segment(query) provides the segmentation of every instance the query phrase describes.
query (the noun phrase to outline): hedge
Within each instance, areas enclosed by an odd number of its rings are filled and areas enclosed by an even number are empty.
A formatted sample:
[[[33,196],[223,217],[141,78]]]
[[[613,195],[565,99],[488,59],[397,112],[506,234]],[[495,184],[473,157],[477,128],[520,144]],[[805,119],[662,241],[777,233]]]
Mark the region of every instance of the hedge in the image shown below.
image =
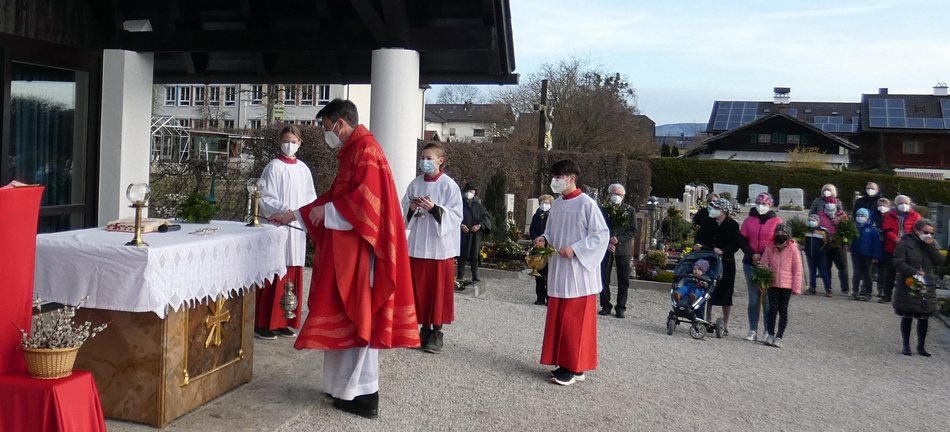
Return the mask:
[[[777,166],[740,162],[683,158],[655,158],[651,160],[653,195],[663,197],[682,197],[684,186],[690,183],[703,183],[711,188],[713,183],[739,184],[739,201],[744,202],[747,198],[749,184],[755,183],[767,185],[776,198],[781,188],[802,188],[805,193],[805,208],[809,206],[814,197],[819,196],[822,185],[830,183],[836,186],[839,196],[848,208],[852,203],[853,191],[864,192],[867,183],[873,181],[880,185],[884,197],[891,199],[900,193],[910,196],[915,203],[923,205],[929,202],[950,203],[950,182],[871,173],[817,169],[791,169]]]

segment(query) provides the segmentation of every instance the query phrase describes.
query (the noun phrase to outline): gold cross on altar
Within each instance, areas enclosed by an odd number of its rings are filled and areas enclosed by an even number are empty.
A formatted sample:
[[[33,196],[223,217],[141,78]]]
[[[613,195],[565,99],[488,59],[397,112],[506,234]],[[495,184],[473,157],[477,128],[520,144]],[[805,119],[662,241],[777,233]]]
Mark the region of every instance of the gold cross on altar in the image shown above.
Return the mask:
[[[225,299],[222,297],[212,303],[210,301],[208,306],[211,313],[210,316],[205,317],[205,327],[211,329],[205,343],[206,348],[212,345],[217,346],[221,345],[223,337],[223,330],[222,325],[230,320],[230,311],[226,311],[222,313],[224,306]]]

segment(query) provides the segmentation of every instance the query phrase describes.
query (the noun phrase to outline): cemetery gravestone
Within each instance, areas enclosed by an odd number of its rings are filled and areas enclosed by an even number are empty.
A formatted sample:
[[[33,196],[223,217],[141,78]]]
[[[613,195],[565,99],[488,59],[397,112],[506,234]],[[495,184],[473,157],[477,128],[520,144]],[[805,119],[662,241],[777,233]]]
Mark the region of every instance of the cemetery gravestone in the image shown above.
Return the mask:
[[[757,184],[753,183],[748,186],[748,192],[747,205],[753,205],[754,203],[755,197],[762,193],[769,193],[769,188],[765,185]]]
[[[785,206],[791,203],[792,205],[804,208],[804,193],[803,189],[797,188],[782,188],[779,192],[779,199],[778,206]]]
[[[723,197],[723,194],[728,194],[732,202],[737,202],[738,196],[739,186],[734,184],[727,184],[713,183],[713,189],[714,193],[716,193],[721,197]]]

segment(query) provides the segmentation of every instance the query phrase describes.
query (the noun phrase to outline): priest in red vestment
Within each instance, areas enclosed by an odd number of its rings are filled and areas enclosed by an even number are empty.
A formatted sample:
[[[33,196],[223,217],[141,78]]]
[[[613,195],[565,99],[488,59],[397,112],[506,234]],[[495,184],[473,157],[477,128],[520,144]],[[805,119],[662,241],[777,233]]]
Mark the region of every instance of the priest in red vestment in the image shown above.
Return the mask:
[[[284,224],[297,220],[303,223],[316,249],[314,267],[308,304],[309,312],[295,344],[296,349],[325,349],[324,374],[325,390],[333,399],[333,405],[338,409],[368,418],[378,417],[378,349],[416,347],[420,344],[402,211],[389,164],[381,148],[369,131],[358,123],[357,107],[350,100],[334,99],[316,115],[323,123],[327,145],[338,150],[339,170],[330,188],[315,201],[293,212],[280,213],[269,218],[272,223]]]

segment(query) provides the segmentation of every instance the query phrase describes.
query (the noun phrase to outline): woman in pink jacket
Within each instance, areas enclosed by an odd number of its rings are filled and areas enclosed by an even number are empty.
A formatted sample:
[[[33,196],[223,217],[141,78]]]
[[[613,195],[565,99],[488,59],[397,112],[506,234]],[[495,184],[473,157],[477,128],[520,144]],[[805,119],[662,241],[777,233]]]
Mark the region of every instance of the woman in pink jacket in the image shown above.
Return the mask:
[[[783,221],[770,209],[775,202],[769,193],[760,193],[755,200],[756,204],[755,208],[751,209],[748,217],[743,221],[740,232],[749,247],[744,248],[743,268],[746,279],[749,297],[748,306],[748,314],[750,326],[749,334],[745,339],[750,341],[763,340],[767,338],[769,334],[763,321],[763,334],[757,335],[760,312],[760,305],[762,319],[767,319],[769,312],[769,298],[759,298],[764,295],[751,281],[752,268],[759,263],[766,248],[772,245],[775,227]]]
[[[783,344],[782,339],[787,323],[787,311],[790,298],[792,294],[800,294],[802,285],[802,264],[799,249],[794,241],[789,236],[790,230],[784,222],[775,227],[774,238],[774,244],[767,247],[761,259],[761,263],[771,268],[775,274],[775,280],[767,290],[770,306],[767,323],[769,335],[765,341],[766,345],[782,348]],[[777,332],[775,330],[776,315],[780,315]]]

